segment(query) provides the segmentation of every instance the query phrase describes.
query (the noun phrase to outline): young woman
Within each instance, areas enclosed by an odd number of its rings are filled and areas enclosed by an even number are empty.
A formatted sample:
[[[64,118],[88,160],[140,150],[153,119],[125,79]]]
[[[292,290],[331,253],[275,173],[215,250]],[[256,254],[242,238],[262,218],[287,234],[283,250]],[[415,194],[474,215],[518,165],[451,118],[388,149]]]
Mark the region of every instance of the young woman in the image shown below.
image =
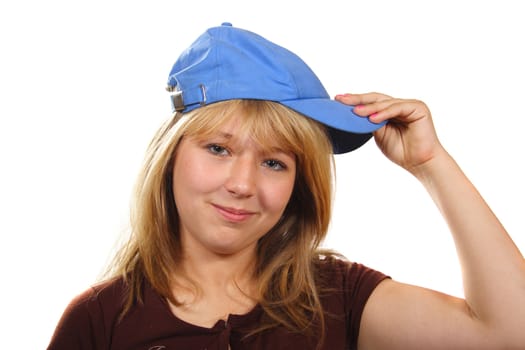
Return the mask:
[[[169,85],[176,114],[157,132],[149,148],[137,185],[131,221],[133,234],[114,260],[112,276],[74,299],[65,312],[47,349],[463,349],[520,349],[525,347],[525,261],[505,230],[437,138],[428,108],[421,101],[396,99],[379,93],[339,95],[331,101],[315,76],[297,56],[254,34],[226,25],[208,30],[179,58],[170,75]],[[464,272],[465,300],[398,282],[371,268],[345,260],[334,252],[318,249],[328,229],[331,211],[333,153],[354,150],[372,135],[385,156],[415,176],[426,188],[450,226]]]

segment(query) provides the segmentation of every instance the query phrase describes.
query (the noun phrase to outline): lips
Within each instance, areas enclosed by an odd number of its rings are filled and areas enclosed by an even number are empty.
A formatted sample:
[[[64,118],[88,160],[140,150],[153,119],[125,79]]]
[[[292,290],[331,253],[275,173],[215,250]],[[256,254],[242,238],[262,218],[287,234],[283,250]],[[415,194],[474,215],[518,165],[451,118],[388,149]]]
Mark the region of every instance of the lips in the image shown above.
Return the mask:
[[[213,205],[214,207],[221,216],[228,221],[233,222],[241,222],[246,220],[253,216],[255,213],[251,211],[242,209],[222,206],[214,204]]]

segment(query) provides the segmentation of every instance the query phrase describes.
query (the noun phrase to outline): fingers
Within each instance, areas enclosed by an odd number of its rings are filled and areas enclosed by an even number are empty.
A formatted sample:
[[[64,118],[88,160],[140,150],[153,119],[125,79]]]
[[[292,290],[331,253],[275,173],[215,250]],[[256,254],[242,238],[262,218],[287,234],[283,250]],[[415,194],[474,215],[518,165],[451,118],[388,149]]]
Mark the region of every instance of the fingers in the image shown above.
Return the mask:
[[[375,123],[380,123],[386,120],[392,120],[394,119],[403,123],[411,123],[423,118],[430,117],[430,112],[427,107],[423,102],[416,100],[392,99],[391,100],[378,102],[371,105],[361,105],[354,108],[355,112],[360,114],[369,115],[370,120]]]
[[[379,123],[385,120],[398,118],[399,119],[411,114],[413,111],[411,104],[406,100],[395,99],[391,98],[391,99],[380,101],[370,104],[364,104],[358,105],[354,107],[354,112],[359,115],[365,116],[369,116],[370,120],[375,123]]]
[[[354,105],[354,113],[361,116],[368,116],[371,121],[375,123],[380,123],[386,120],[395,119],[406,122],[411,122],[430,115],[428,108],[424,103],[418,100],[399,99],[393,98],[387,95],[378,93],[367,93],[363,94],[351,94],[337,95],[335,99],[345,104]]]
[[[389,96],[381,93],[371,92],[372,93],[356,94],[351,94],[349,93],[337,95],[335,99],[343,103],[350,105],[356,105],[369,104],[390,99],[393,98]]]
[[[370,93],[358,94],[349,94],[337,95],[334,99],[345,104],[355,106],[354,111],[357,115],[365,117],[369,117],[369,120],[375,123],[380,123],[383,119],[379,119],[377,112],[386,107],[385,103],[394,99],[387,95],[375,92]],[[378,108],[380,104],[384,108]],[[380,114],[379,117],[383,117]]]

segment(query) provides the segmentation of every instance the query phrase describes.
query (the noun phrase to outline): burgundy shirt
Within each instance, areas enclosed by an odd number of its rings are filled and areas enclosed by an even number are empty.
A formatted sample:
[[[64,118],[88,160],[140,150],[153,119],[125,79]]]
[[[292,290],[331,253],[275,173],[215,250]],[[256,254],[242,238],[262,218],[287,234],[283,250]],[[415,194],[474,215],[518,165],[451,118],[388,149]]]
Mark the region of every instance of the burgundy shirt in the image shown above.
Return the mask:
[[[166,300],[162,297],[149,285],[145,286],[143,304],[137,303],[119,323],[118,318],[126,288],[121,279],[107,284],[91,288],[75,298],[68,306],[59,322],[49,345],[48,350],[167,350],[183,349],[188,350],[228,350],[230,345],[232,350],[256,349],[314,349],[318,340],[298,333],[293,333],[281,326],[245,338],[246,330],[258,326],[263,315],[262,308],[258,305],[248,313],[243,315],[230,315],[226,321],[220,319],[211,329],[190,324],[178,318],[172,313]],[[342,349],[356,349],[361,317],[366,301],[379,282],[388,277],[363,265],[334,259],[329,259],[321,265],[321,272],[334,291],[321,296],[326,325],[326,337],[321,349],[331,350]]]

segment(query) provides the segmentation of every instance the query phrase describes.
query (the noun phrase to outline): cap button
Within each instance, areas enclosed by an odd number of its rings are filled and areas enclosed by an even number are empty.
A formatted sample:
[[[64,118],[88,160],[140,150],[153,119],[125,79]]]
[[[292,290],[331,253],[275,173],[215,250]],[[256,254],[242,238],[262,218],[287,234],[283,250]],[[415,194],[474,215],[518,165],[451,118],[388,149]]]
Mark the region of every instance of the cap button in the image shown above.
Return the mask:
[[[224,22],[220,25],[225,26],[227,26],[232,27],[232,23],[228,22]]]

